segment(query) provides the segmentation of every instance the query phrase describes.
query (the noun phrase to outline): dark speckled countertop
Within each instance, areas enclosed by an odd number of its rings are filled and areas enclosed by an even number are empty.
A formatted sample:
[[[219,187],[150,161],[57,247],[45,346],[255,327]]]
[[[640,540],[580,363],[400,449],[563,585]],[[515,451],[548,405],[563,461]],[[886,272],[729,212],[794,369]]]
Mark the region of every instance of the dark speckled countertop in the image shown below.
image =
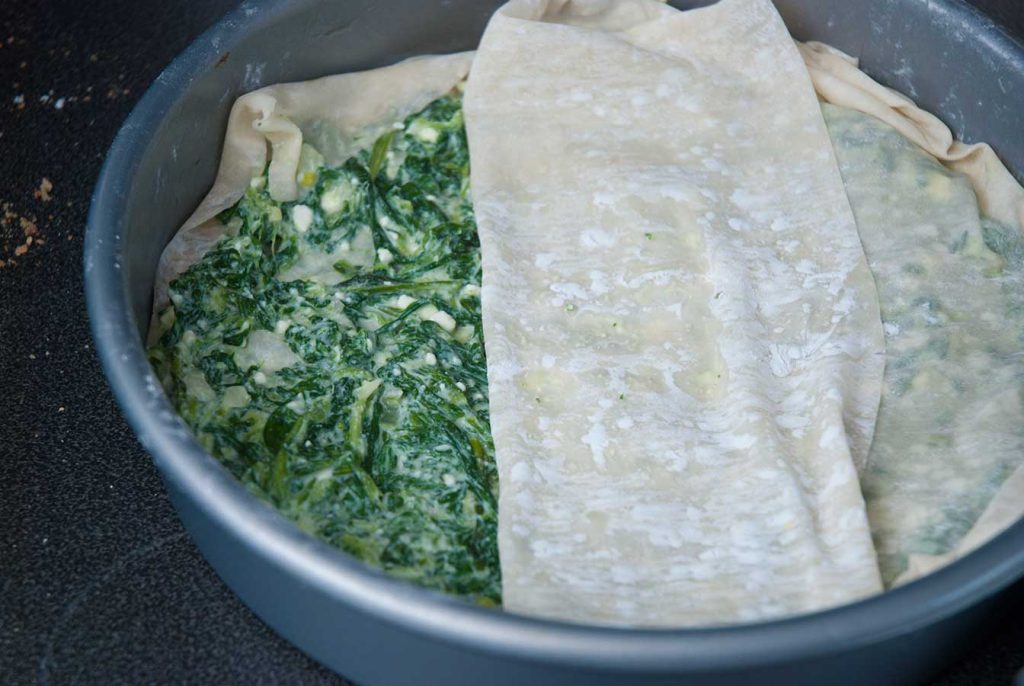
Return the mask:
[[[152,464],[124,422],[107,387],[92,349],[82,292],[81,247],[90,194],[105,153],[119,125],[148,84],[176,54],[234,4],[234,0],[54,0],[35,2],[0,1],[0,276],[0,684],[219,683],[345,684],[278,637],[236,599],[196,551],[177,519]],[[933,686],[1007,685],[1024,662],[1024,602],[1007,603],[1005,620],[979,635],[967,656]],[[1024,5],[1017,0],[977,0],[977,4],[1018,35],[1024,36]]]

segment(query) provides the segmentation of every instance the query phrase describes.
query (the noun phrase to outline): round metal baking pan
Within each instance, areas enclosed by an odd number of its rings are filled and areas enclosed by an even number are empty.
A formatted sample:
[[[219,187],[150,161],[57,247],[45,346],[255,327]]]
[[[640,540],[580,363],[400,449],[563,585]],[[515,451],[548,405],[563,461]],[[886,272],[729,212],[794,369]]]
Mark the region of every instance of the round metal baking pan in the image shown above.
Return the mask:
[[[157,259],[166,242],[212,183],[229,107],[237,95],[263,85],[379,66],[411,55],[472,49],[498,2],[491,0],[351,0],[275,0],[243,5],[202,36],[159,76],[125,123],[110,150],[94,194],[86,240],[85,282],[94,338],[108,379],[129,421],[160,470],[178,512],[201,550],[225,581],[272,627],[319,661],[363,684],[544,684],[612,684],[624,679],[643,684],[780,684],[901,684],[918,682],[958,655],[966,640],[984,624],[1005,590],[1024,575],[1024,521],[962,560],[905,587],[834,610],[760,624],[689,630],[616,630],[541,621],[474,607],[387,577],[307,535],[252,496],[198,445],[169,403],[147,363],[143,341]],[[1024,49],[979,14],[957,0],[876,0],[852,3],[841,0],[778,0],[777,4],[796,38],[823,40],[860,57],[867,71],[941,116],[965,140],[989,140],[1014,170],[1024,170],[1024,143],[1018,115],[1024,105]]]

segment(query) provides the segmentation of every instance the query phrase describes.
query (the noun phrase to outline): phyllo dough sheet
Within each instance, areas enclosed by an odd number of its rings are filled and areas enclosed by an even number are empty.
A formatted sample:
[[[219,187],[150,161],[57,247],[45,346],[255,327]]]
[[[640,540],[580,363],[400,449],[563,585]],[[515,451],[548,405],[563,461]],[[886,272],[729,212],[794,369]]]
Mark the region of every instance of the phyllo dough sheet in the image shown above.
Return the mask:
[[[339,165],[355,152],[372,143],[384,130],[452,89],[467,75],[473,56],[472,52],[411,58],[390,66],[359,72],[334,75],[308,81],[270,85],[240,96],[232,106],[214,185],[162,252],[155,281],[150,343],[160,334],[158,315],[168,305],[167,284],[193,264],[227,234],[227,229],[215,217],[239,201],[254,177],[259,177],[268,165],[269,191],[275,201],[295,200],[298,195],[304,143],[311,145],[329,165]]]
[[[798,45],[820,99],[861,114],[833,108],[829,126],[869,264],[877,279],[887,342],[886,382],[875,439],[862,482],[884,580],[899,583],[921,576],[977,548],[1024,515],[1024,406],[1021,393],[1024,299],[1024,190],[988,144],[958,142],[945,124],[901,94],[871,79],[857,68],[856,59],[826,45],[812,42]]]
[[[947,168],[892,127],[868,115],[825,104],[825,112],[869,264],[876,278],[887,345],[887,367],[877,427],[862,482],[884,582],[904,581],[936,568],[1015,520],[998,513],[990,525],[982,522],[982,514],[1006,482],[1007,493],[993,512],[1005,512],[1016,489],[1017,517],[1024,506],[1018,479],[1007,478],[1024,463],[1024,238],[1018,229],[981,216],[970,178]]]
[[[650,626],[702,625],[769,618],[837,604],[882,590],[858,479],[871,439],[881,390],[884,350],[878,300],[807,69],[769,0],[723,0],[710,8],[681,12],[651,0],[621,2],[514,0],[492,17],[474,62],[465,99],[474,201],[483,252],[483,319],[488,359],[491,417],[500,476],[499,535],[505,608],[514,611],[578,622]]]

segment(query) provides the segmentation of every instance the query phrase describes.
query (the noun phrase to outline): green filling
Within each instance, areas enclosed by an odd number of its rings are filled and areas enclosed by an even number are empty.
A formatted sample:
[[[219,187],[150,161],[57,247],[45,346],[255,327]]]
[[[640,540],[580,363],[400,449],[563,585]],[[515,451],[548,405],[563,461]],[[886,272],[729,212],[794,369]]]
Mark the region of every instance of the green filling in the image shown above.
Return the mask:
[[[179,412],[207,449],[252,491],[311,533],[374,566],[427,587],[494,605],[501,601],[496,531],[497,479],[489,422],[479,294],[480,250],[468,189],[468,154],[459,93],[451,93],[413,115],[366,150],[335,168],[318,167],[316,151],[306,147],[298,178],[303,193],[297,202],[276,203],[267,194],[265,178],[256,180],[239,203],[220,217],[232,233],[169,286],[173,309],[161,318],[169,325],[149,355]]]

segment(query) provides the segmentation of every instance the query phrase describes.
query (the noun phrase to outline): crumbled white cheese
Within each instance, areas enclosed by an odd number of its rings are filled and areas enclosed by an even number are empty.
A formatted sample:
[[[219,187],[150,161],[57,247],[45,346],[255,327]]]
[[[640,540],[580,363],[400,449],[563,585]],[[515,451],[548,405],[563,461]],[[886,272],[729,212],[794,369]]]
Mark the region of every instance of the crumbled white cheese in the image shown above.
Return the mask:
[[[452,337],[458,342],[464,344],[468,342],[471,339],[475,332],[475,327],[472,325],[466,325],[457,327],[452,333]]]
[[[377,321],[373,319],[367,318],[362,318],[357,323],[359,327],[367,331],[375,331],[380,328],[381,324]]]
[[[434,127],[424,123],[420,120],[416,120],[409,128],[409,133],[414,136],[422,142],[431,144],[436,143],[439,139],[439,131]]]
[[[243,407],[249,404],[251,397],[243,386],[229,386],[224,392],[222,403],[224,407],[230,408]]]
[[[381,263],[386,265],[391,263],[393,260],[393,254],[386,248],[377,248],[377,255],[378,259]]]
[[[415,298],[413,298],[406,294],[402,294],[402,295],[395,299],[394,303],[396,307],[404,310],[405,309],[416,302],[417,302]]]
[[[446,331],[450,333],[455,330],[457,323],[455,319],[448,313],[440,310],[430,304],[421,308],[417,311],[417,315],[424,321],[432,321],[436,323]]]
[[[300,204],[294,206],[291,211],[291,217],[296,229],[299,233],[305,233],[311,225],[314,217],[312,209],[305,205]]]
[[[456,320],[449,314],[440,310],[437,314],[431,317],[431,321],[438,323],[442,328],[449,332],[455,331],[456,325]]]
[[[424,356],[424,360],[427,364],[432,365],[437,365],[437,359],[434,353],[428,351]]]
[[[192,398],[204,403],[215,400],[216,395],[207,382],[202,372],[198,370],[191,370],[183,375],[181,379],[185,386],[187,395]]]
[[[347,200],[353,197],[355,190],[349,182],[341,180],[324,191],[321,196],[320,202],[320,206],[323,211],[328,214],[332,214],[342,210]]]
[[[342,200],[340,192],[336,189],[331,189],[323,193],[320,200],[321,209],[326,213],[331,214],[338,212],[342,209]]]

